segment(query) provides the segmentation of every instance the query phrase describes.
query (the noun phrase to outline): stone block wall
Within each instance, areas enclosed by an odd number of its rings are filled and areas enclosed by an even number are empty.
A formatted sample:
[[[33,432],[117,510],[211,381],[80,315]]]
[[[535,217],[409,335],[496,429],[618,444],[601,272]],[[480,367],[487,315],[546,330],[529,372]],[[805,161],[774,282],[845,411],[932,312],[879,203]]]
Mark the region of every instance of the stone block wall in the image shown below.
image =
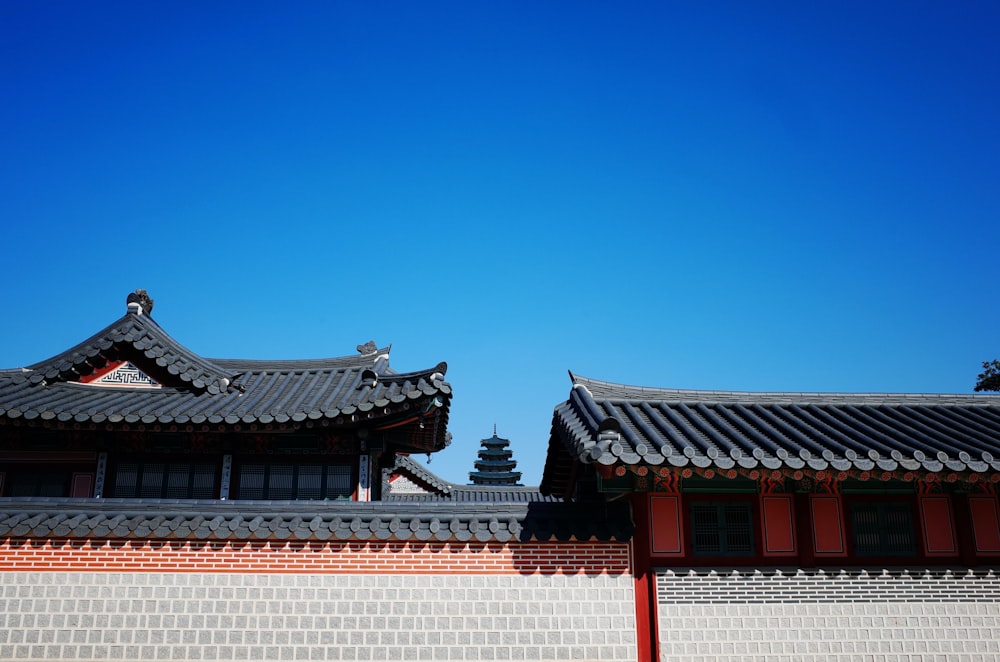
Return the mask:
[[[980,661],[1000,659],[1000,577],[995,569],[966,570],[798,569],[714,570],[673,568],[656,571],[657,607],[661,662],[703,662],[729,660],[806,662],[862,660],[889,662],[944,660]]]
[[[0,660],[629,660],[637,659],[634,584],[629,572],[627,543],[520,543],[514,544],[241,542],[13,540],[0,545]]]

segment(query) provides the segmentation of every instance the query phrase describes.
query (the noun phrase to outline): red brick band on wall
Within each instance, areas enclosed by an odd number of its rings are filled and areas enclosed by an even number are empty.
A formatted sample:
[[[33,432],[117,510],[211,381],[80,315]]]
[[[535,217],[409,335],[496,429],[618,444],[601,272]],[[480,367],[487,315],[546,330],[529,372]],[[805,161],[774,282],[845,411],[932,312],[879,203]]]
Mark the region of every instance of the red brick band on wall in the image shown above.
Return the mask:
[[[319,573],[354,574],[556,574],[617,575],[629,573],[628,545],[624,543],[495,543],[481,544],[426,542],[197,541],[69,539],[8,539],[0,542],[0,571],[115,571]]]

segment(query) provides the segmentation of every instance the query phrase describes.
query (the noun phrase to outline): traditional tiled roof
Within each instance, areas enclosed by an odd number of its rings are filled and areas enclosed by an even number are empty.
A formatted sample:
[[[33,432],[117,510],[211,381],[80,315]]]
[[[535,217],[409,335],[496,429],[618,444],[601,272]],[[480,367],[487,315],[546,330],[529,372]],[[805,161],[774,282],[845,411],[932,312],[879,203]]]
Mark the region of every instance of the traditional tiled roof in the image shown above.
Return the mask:
[[[407,495],[413,494],[418,496],[437,495],[449,496],[454,486],[449,482],[444,480],[408,456],[404,455],[396,455],[394,466],[386,470],[384,475],[385,481],[382,492],[386,498],[402,495],[394,493],[390,482],[393,477],[403,477],[407,479],[413,484],[422,487],[423,493],[408,492]]]
[[[222,428],[239,425],[273,426],[314,421],[330,426],[346,426],[392,424],[437,413],[437,425],[427,425],[426,442],[417,446],[422,450],[438,450],[447,444],[446,422],[452,387],[444,380],[447,364],[416,372],[398,373],[388,367],[389,348],[377,349],[372,343],[359,349],[360,355],[326,359],[274,361],[264,360],[208,359],[199,356],[174,340],[138,305],[130,305],[126,315],[90,338],[59,355],[26,368],[0,371],[0,424],[17,421],[46,425],[70,424],[131,425],[133,430],[145,425],[210,425]],[[128,361],[161,385],[157,388],[130,388],[80,383],[87,375],[120,361]]]
[[[130,358],[139,365],[148,366],[146,370],[160,376],[166,382],[181,387],[187,386],[194,390],[215,394],[225,391],[229,384],[227,371],[190,351],[175,341],[148,315],[137,309],[131,309],[123,317],[76,346],[46,360],[19,371],[11,371],[10,378],[13,383],[27,382],[32,385],[73,381],[120,357]]]
[[[538,487],[524,486],[511,486],[463,485],[449,484],[449,491],[445,493],[405,493],[391,492],[383,499],[391,501],[420,502],[437,501],[483,503],[519,503],[552,502],[559,501],[554,497],[544,495],[540,492]]]
[[[757,470],[847,473],[894,477],[896,472],[1000,473],[1000,396],[986,395],[767,393],[679,390],[626,386],[571,375],[573,386],[568,400],[556,407],[542,488],[547,493],[560,493],[568,479],[568,465],[574,462],[597,465],[677,469],[689,468],[741,473]]]
[[[572,540],[628,541],[634,531],[627,508],[608,506],[601,511],[562,503],[430,503],[259,501],[133,500],[26,499],[0,499],[0,538],[69,538],[130,539],[361,541],[370,540],[485,542]]]

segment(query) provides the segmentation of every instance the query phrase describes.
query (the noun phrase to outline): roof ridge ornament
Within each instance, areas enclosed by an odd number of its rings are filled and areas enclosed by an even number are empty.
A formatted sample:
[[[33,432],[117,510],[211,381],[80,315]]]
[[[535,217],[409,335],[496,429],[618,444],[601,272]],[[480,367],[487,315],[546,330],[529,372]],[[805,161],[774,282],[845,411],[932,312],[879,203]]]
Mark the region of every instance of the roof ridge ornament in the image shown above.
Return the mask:
[[[105,387],[109,386],[158,389],[162,385],[143,371],[130,361],[123,360],[113,363],[88,375],[81,376],[79,380],[80,384],[86,384]]]
[[[374,370],[367,368],[361,372],[361,379],[357,389],[359,390],[365,387],[374,388],[378,382],[378,375]]]
[[[448,367],[446,362],[439,362],[435,367],[433,372],[430,376],[430,381],[432,382],[439,381],[443,380],[447,371]]]
[[[133,292],[128,294],[127,299],[127,312],[139,315],[145,314],[151,315],[153,308],[154,302],[145,289],[137,289]]]
[[[373,339],[368,341],[368,342],[362,345],[357,345],[357,349],[359,353],[363,356],[367,356],[375,353],[378,349],[376,344]]]

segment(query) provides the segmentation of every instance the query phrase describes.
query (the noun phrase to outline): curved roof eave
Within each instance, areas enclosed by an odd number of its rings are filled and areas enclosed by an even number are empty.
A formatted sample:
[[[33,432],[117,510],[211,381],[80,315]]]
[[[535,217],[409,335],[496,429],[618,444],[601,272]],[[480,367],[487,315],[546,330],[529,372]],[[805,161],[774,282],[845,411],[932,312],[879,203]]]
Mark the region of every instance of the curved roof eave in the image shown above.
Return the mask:
[[[572,387],[569,399],[555,408],[544,487],[552,490],[566,471],[553,466],[573,458],[584,464],[689,467],[693,469],[825,471],[886,475],[909,471],[936,473],[944,470],[967,474],[1000,472],[1000,395],[853,393],[783,393],[666,389],[624,385],[581,377],[570,372]],[[568,452],[564,455],[550,452],[556,442]]]
[[[344,425],[355,425],[363,419],[394,425],[413,416],[426,417],[433,409],[441,412],[432,434],[419,445],[436,450],[448,445],[445,426],[452,390],[445,378],[447,364],[442,362],[429,369],[403,373],[392,371],[387,360],[392,346],[378,348],[372,341],[358,347],[359,355],[320,359],[276,360],[208,359],[197,355],[167,334],[142,306],[134,304],[130,295],[128,313],[92,336],[55,356],[24,368],[0,371],[0,420],[20,419],[40,424],[81,423],[206,423],[217,425],[305,423],[314,420],[346,419]],[[160,385],[157,389],[79,383],[79,378],[118,361],[130,361]]]

